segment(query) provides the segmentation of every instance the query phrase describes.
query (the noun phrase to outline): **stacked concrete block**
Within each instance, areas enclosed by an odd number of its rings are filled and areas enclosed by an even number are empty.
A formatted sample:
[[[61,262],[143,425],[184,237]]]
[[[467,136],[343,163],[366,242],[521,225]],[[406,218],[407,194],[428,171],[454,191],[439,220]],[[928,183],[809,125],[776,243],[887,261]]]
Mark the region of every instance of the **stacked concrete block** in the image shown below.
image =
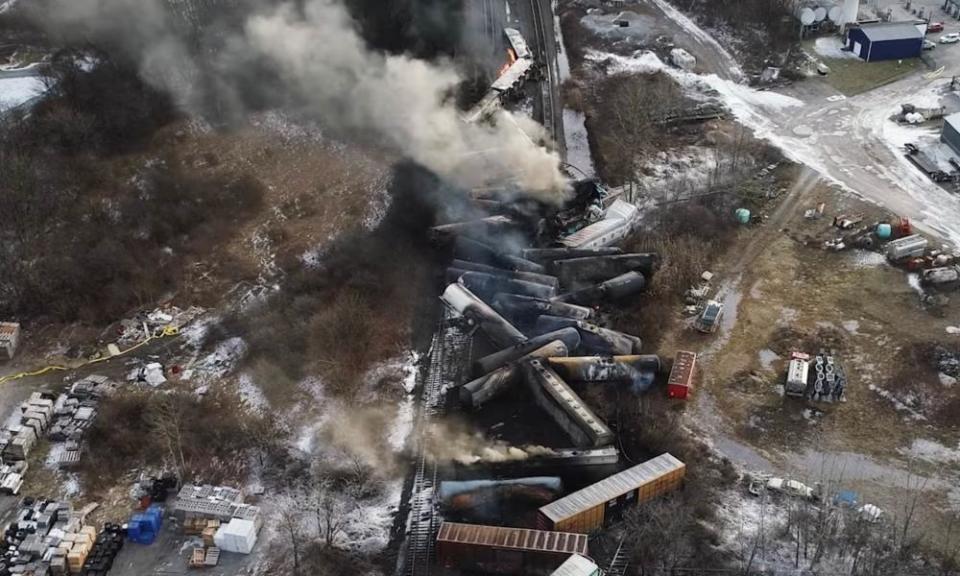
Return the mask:
[[[214,520],[219,522],[218,526],[236,519],[252,522],[258,531],[262,527],[263,521],[260,507],[243,503],[244,495],[242,491],[231,487],[217,487],[209,485],[198,486],[191,484],[187,484],[182,487],[170,510],[183,521],[185,530],[189,533],[201,534],[204,528],[208,527],[207,521]]]
[[[84,563],[98,536],[94,527],[85,525],[73,515],[69,503],[53,501],[26,499],[17,514],[17,519],[8,525],[4,535],[5,550],[2,554],[9,563],[9,574],[50,574],[56,576],[81,573]]]

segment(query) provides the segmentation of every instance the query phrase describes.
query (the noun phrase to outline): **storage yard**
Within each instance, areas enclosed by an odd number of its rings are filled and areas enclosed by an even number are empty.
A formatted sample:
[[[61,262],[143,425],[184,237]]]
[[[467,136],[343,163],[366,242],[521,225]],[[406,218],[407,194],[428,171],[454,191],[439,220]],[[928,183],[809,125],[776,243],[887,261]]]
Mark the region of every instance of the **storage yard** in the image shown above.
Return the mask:
[[[751,575],[952,576],[960,565],[960,195],[960,64],[956,2],[829,1],[493,0],[308,0],[297,4],[186,0],[110,1],[0,0],[0,424],[0,576],[218,576],[467,575],[582,576]],[[3,90],[13,82],[38,86],[28,95]]]

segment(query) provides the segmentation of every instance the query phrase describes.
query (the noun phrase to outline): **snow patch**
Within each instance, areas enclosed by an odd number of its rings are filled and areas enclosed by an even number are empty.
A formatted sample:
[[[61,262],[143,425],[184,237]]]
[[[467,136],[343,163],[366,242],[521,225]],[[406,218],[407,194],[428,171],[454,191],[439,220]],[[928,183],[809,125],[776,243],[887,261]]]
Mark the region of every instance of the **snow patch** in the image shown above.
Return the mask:
[[[860,325],[858,321],[854,320],[849,320],[847,321],[843,321],[841,324],[844,329],[851,334],[857,335]]]
[[[910,457],[917,458],[931,462],[944,464],[960,462],[960,444],[955,448],[951,448],[933,440],[923,439],[915,439],[908,449],[901,449],[900,452]]]
[[[777,353],[772,350],[768,349],[760,350],[758,354],[761,365],[765,370],[773,370],[773,363],[780,359],[780,357]]]
[[[563,113],[563,121],[567,152],[567,162],[582,171],[586,177],[592,177],[596,174],[590,150],[587,130],[585,126],[585,115],[581,112],[564,108]]]
[[[860,58],[851,51],[842,50],[844,45],[840,37],[834,36],[818,38],[815,42],[814,49],[817,54],[823,57],[837,59],[857,59]]]
[[[253,380],[249,374],[245,373],[238,378],[238,391],[243,401],[251,408],[259,413],[263,413],[269,409],[269,403],[258,385]]]
[[[639,185],[651,195],[668,195],[672,197],[681,197],[706,188],[713,180],[717,162],[715,150],[709,147],[693,145],[682,148],[674,148],[658,152],[644,169],[644,174],[638,176]]]
[[[38,97],[44,93],[46,89],[42,79],[32,76],[30,77],[4,78],[0,78],[0,112],[6,111],[21,106]]]
[[[376,497],[359,501],[354,509],[346,516],[343,532],[338,539],[338,544],[346,549],[368,555],[383,551],[389,545],[391,528],[402,496],[402,481],[396,480],[387,482],[381,494]]]
[[[743,73],[736,60],[713,36],[701,28],[692,20],[670,4],[664,0],[653,0],[654,4],[668,17],[676,23],[682,28],[694,39],[706,46],[711,48],[723,57],[732,76],[739,79],[743,77]]]
[[[199,381],[221,378],[231,372],[245,355],[248,347],[245,341],[239,337],[232,337],[217,344],[213,352],[201,359],[191,367]]]

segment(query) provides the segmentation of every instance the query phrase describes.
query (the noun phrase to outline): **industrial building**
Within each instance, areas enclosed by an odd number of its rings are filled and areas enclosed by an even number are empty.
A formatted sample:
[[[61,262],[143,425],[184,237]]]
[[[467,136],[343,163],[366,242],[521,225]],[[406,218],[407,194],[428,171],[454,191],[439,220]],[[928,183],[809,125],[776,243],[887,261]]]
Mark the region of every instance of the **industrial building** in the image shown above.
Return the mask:
[[[664,454],[621,472],[566,496],[539,509],[538,524],[540,528],[587,534],[619,518],[627,508],[648,501],[679,488],[685,475],[685,464],[670,454]]]
[[[941,141],[948,145],[955,153],[960,154],[960,111],[949,115],[945,117],[940,137]]]
[[[919,26],[913,22],[893,22],[889,23],[868,24],[850,29],[847,34],[846,45],[853,53],[868,62],[887,60],[913,58],[921,56],[922,52],[926,23]]]
[[[574,554],[588,556],[588,536],[581,534],[447,522],[442,522],[436,540],[437,560],[443,567],[502,574],[549,574],[558,568]]]

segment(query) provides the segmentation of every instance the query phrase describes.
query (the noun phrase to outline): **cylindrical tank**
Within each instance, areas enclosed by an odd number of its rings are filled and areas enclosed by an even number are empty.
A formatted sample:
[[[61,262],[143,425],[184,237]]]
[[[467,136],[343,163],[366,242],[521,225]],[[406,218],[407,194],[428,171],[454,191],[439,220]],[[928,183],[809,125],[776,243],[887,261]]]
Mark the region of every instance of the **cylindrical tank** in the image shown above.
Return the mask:
[[[842,24],[843,12],[843,7],[839,5],[835,5],[828,10],[827,16],[830,21],[838,25]]]
[[[555,288],[531,282],[494,275],[482,272],[463,272],[459,277],[458,282],[485,300],[492,301],[495,294],[502,292],[524,295],[539,298],[549,299],[556,295]]]
[[[447,237],[455,235],[463,235],[478,238],[484,238],[491,237],[502,231],[513,228],[517,228],[519,224],[510,217],[502,215],[497,215],[480,219],[469,221],[438,225],[431,228],[430,232],[432,236],[439,238]]]
[[[642,345],[642,341],[637,337],[597,326],[587,322],[560,317],[543,315],[538,318],[534,329],[534,333],[546,333],[564,328],[572,327],[578,331],[581,340],[579,348],[571,348],[570,351],[580,351],[600,355],[627,355],[638,353]]]
[[[507,293],[497,293],[491,303],[492,307],[509,319],[521,325],[534,322],[538,316],[546,314],[584,320],[590,319],[594,313],[591,308],[563,302]]]
[[[508,363],[518,359],[527,354],[555,340],[561,341],[570,352],[580,346],[580,335],[576,328],[568,327],[564,328],[532,337],[528,340],[519,344],[508,347],[481,358],[474,363],[474,369],[477,374],[487,374]]]
[[[493,343],[502,346],[513,346],[524,342],[528,339],[516,328],[468,289],[460,284],[450,284],[441,296],[441,300],[462,316],[476,322]]]
[[[598,382],[634,382],[639,378],[641,372],[651,372],[656,373],[661,370],[661,362],[658,355],[626,355],[622,356],[560,357],[550,357],[548,361],[551,367],[563,378],[569,381]]]
[[[654,253],[634,253],[617,255],[594,257],[586,257],[561,260],[553,262],[550,268],[565,285],[569,285],[575,282],[601,282],[630,271],[637,271],[649,277],[659,267],[660,261],[659,255]]]
[[[503,253],[490,245],[458,234],[454,241],[454,253],[456,258],[493,266],[501,267],[509,270],[541,273],[545,271],[544,267],[536,263],[517,256]]]
[[[796,14],[801,23],[806,26],[812,25],[816,20],[816,18],[814,10],[808,7],[799,8]]]
[[[529,248],[522,251],[523,257],[527,259],[545,263],[557,260],[596,256],[616,255],[622,252],[620,248],[612,247],[601,247],[597,248]]]
[[[877,236],[881,239],[887,239],[891,237],[892,233],[892,226],[888,223],[881,223],[877,225],[876,232]]]
[[[557,288],[559,287],[559,280],[554,276],[529,272],[507,270],[493,266],[458,259],[454,259],[448,268],[470,271],[481,272],[523,280]]]
[[[735,216],[737,220],[740,224],[749,224],[751,215],[751,211],[745,208],[740,208],[735,211]]]
[[[479,407],[514,386],[519,380],[521,376],[520,364],[524,361],[531,358],[539,358],[562,357],[568,355],[568,350],[562,341],[556,340],[528,354],[462,386],[459,393],[461,403],[467,406]]]
[[[819,6],[814,9],[814,19],[816,22],[820,22],[824,21],[827,17],[827,7]]]
[[[842,25],[856,22],[858,18],[860,0],[843,0],[843,15],[838,24],[842,26]]]
[[[646,286],[646,278],[638,272],[628,272],[596,285],[561,295],[555,298],[560,301],[587,306],[596,305],[606,300],[618,300],[643,291]]]

